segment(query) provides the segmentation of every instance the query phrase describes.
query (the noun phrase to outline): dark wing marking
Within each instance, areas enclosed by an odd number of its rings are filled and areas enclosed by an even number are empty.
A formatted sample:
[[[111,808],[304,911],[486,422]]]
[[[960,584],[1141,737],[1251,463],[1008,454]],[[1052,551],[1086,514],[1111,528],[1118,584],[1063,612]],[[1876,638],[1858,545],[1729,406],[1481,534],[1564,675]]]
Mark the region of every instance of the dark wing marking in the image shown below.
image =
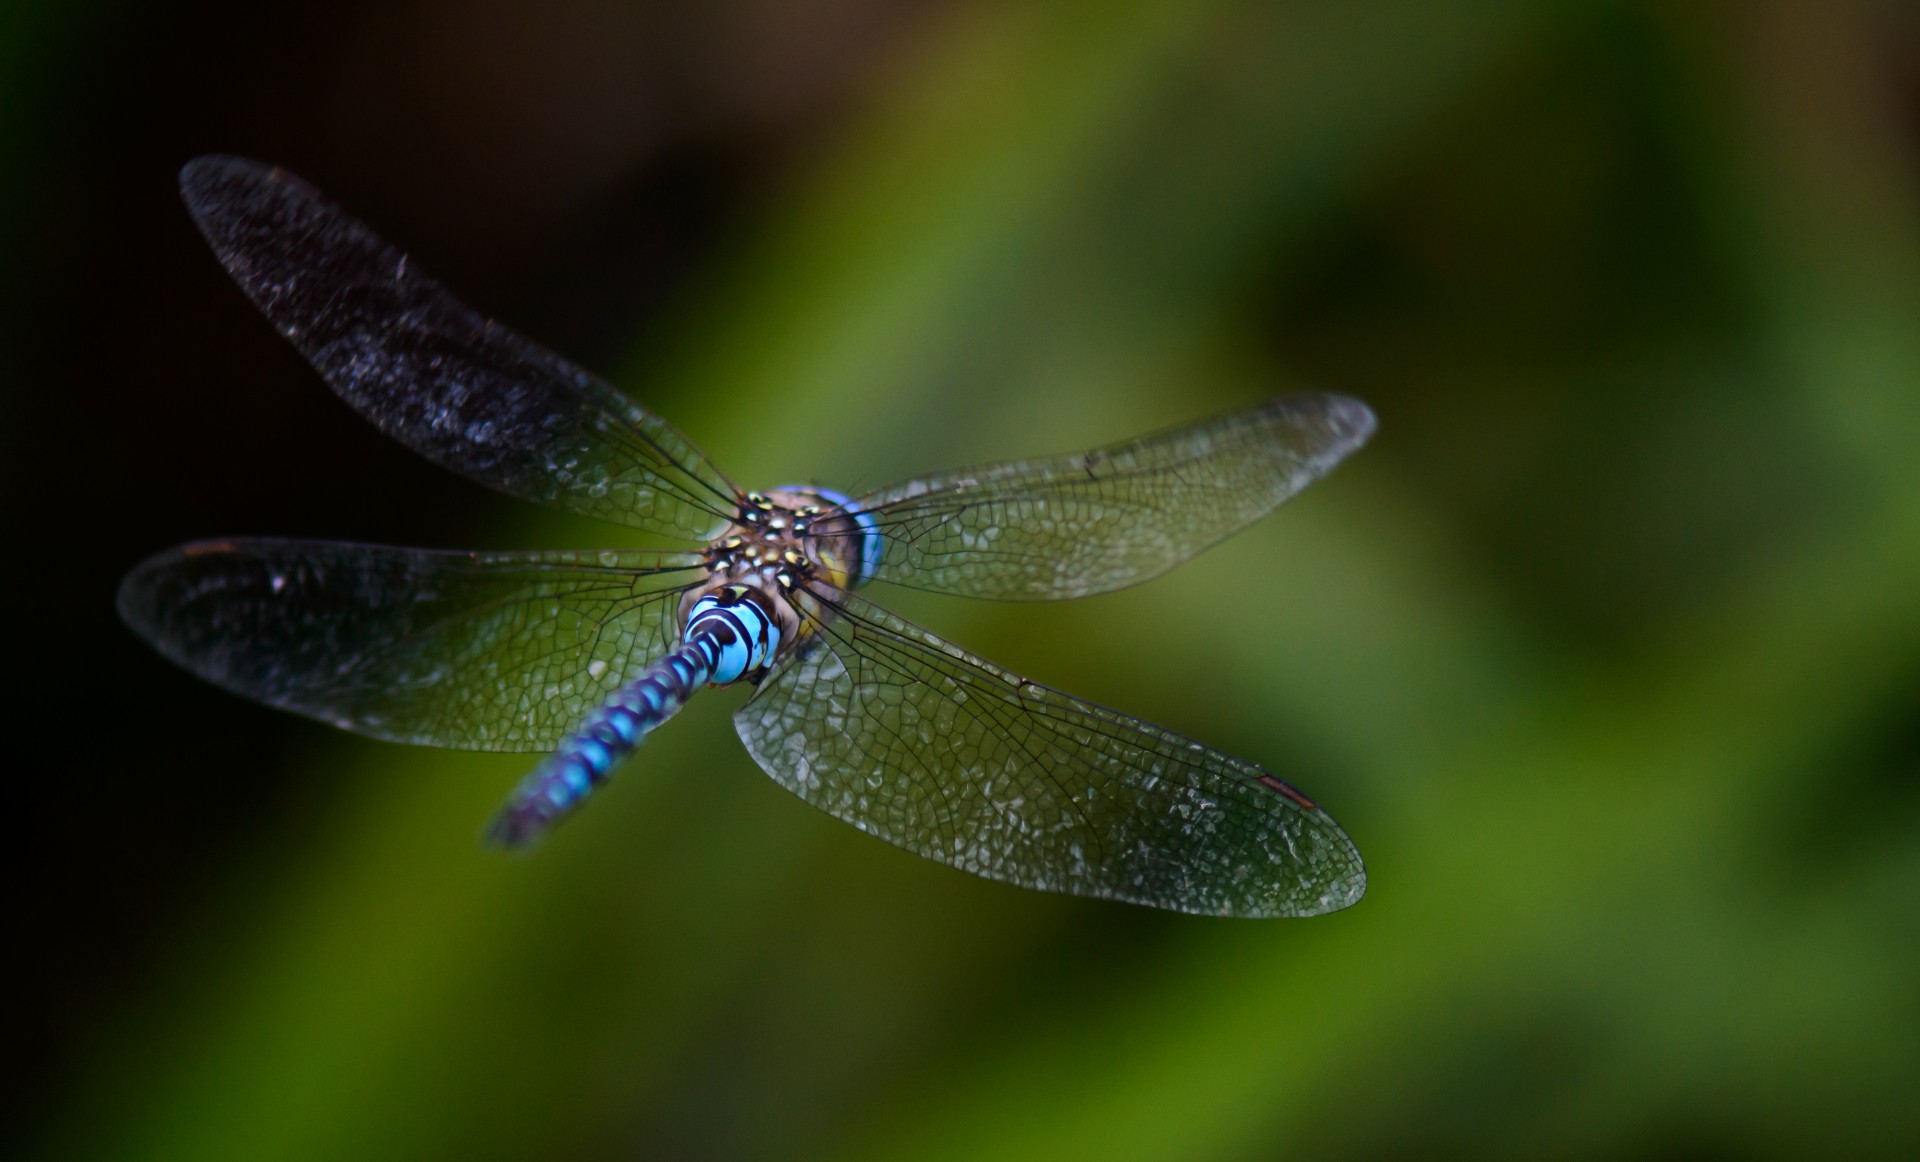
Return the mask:
[[[737,510],[737,490],[686,438],[603,381],[465,306],[378,236],[291,174],[236,157],[202,157],[183,168],[180,185],[189,211],[234,279],[344,400],[386,433],[445,468],[525,500],[558,504],[585,515],[696,542],[710,539]]]

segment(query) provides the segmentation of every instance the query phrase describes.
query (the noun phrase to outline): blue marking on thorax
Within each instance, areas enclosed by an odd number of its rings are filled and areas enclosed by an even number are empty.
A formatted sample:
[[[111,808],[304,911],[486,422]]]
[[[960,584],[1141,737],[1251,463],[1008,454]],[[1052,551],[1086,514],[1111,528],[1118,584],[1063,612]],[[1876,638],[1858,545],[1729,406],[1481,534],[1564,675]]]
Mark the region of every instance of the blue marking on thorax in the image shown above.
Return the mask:
[[[858,560],[852,564],[853,572],[848,582],[848,588],[857,588],[874,577],[880,565],[885,545],[883,536],[873,515],[860,509],[852,499],[838,491],[820,486],[791,486],[794,490],[810,492],[837,506],[852,519],[860,531]]]

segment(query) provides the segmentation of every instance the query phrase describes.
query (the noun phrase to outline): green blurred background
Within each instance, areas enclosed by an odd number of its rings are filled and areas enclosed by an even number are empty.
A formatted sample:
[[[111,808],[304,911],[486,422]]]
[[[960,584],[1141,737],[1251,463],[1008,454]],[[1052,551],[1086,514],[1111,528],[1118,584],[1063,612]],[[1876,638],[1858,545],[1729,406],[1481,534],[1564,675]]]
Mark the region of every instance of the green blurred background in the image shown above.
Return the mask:
[[[112,4],[14,0],[0,11],[0,423],[4,423],[15,802],[7,1154],[63,1158],[1318,1158],[1410,1155],[1914,1156],[1920,1137],[1920,16],[1895,3],[1103,2],[733,0],[717,3]],[[179,163],[208,150],[256,155],[308,175],[487,311],[619,381],[751,486],[805,479],[853,489],[964,462],[1088,447],[1295,388],[1337,388],[1376,406],[1376,442],[1285,511],[1159,582],[1082,603],[1013,607],[881,593],[901,611],[1021,672],[1247,755],[1305,787],[1343,820],[1370,861],[1370,894],[1350,912],[1307,922],[1219,922],[1020,892],[913,859],[810,810],[757,773],[729,729],[739,691],[701,698],[533,859],[497,859],[474,836],[527,760],[410,750],[343,736],[218,695],[146,653],[112,618],[113,584],[142,555],[193,536],[241,532],[480,547],[627,543],[482,493],[390,445],[335,401],[217,269],[173,195]]]

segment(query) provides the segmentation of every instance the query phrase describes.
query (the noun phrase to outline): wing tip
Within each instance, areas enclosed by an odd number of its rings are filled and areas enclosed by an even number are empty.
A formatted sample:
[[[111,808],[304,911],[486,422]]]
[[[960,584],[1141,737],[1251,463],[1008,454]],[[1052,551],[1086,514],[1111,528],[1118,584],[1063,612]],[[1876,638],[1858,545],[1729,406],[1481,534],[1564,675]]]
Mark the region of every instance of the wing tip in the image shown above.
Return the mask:
[[[1378,426],[1377,416],[1368,404],[1354,397],[1333,392],[1316,397],[1323,403],[1326,426],[1337,438],[1344,451],[1351,451],[1365,444],[1376,433]]]
[[[116,591],[115,604],[119,617],[132,631],[167,656],[179,659],[167,643],[168,634],[167,613],[179,596],[179,586],[183,581],[182,566],[196,558],[242,552],[242,544],[230,537],[184,543],[155,553],[134,566],[122,579]]]
[[[1234,918],[1262,920],[1267,919],[1305,919],[1329,915],[1352,908],[1365,896],[1368,886],[1367,872],[1358,854],[1349,841],[1348,845],[1352,863],[1350,870],[1318,884],[1318,896],[1302,899],[1301,893],[1291,888],[1245,909],[1229,908],[1221,914]]]
[[[182,199],[197,220],[203,220],[207,208],[230,199],[228,195],[235,186],[258,187],[283,176],[284,171],[257,161],[235,155],[221,154],[205,154],[188,161],[179,171],[178,182]]]
[[[181,167],[178,177],[182,196],[190,199],[205,188],[237,170],[261,168],[261,164],[236,155],[216,153],[210,153],[193,157]]]
[[[164,559],[171,555],[171,551],[148,558],[136,566],[123,577],[116,591],[115,606],[121,621],[138,636],[149,642],[157,641],[156,627],[158,608],[152,577]]]
[[[1356,397],[1334,392],[1305,392],[1275,396],[1262,406],[1268,419],[1291,434],[1291,438],[1306,440],[1315,456],[1323,457],[1324,471],[1368,442],[1378,430],[1378,417],[1369,405]]]
[[[253,236],[269,236],[277,232],[294,212],[289,202],[316,202],[319,196],[297,176],[281,168],[236,155],[209,154],[192,159],[181,168],[178,177],[179,191],[189,214],[222,261],[231,271],[240,255],[259,248]]]
[[[1320,902],[1321,906],[1314,911],[1304,914],[1310,916],[1325,915],[1345,910],[1355,905],[1365,896],[1368,884],[1367,875],[1364,867],[1357,867],[1353,874],[1333,883]]]

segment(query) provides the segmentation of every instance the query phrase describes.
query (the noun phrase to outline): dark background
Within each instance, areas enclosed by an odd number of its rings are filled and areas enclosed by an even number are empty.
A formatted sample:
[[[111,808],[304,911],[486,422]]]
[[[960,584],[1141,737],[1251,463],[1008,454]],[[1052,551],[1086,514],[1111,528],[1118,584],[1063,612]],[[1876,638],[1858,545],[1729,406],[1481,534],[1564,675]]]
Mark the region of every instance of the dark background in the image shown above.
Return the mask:
[[[52,1157],[734,1156],[1259,1157],[1434,1153],[1901,1156],[1920,1139],[1920,456],[1920,23],[1896,4],[1063,4],[925,3],[118,5],[29,2],[0,12],[0,406],[17,723],[9,1133]],[[1348,914],[1303,923],[1219,923],[1018,892],[910,859],[807,810],[756,774],[724,721],[738,694],[709,697],[651,743],[596,806],[531,860],[497,860],[473,836],[526,760],[406,750],[346,737],[217,694],[151,656],[111,614],[118,576],[149,552],[205,534],[274,534],[451,546],[621,545],[625,531],[553,519],[469,486],[386,441],[338,403],[224,277],[176,200],[174,172],[203,151],[260,156],[312,179],[485,311],[628,387],[750,486],[811,479],[849,489],[967,461],[1087,447],[1296,387],[1331,387],[1367,398],[1383,419],[1378,441],[1282,514],[1152,586],[1071,605],[1023,609],[879,596],[990,658],[1246,755],[1300,783],[1341,817],[1369,857],[1371,894]]]

